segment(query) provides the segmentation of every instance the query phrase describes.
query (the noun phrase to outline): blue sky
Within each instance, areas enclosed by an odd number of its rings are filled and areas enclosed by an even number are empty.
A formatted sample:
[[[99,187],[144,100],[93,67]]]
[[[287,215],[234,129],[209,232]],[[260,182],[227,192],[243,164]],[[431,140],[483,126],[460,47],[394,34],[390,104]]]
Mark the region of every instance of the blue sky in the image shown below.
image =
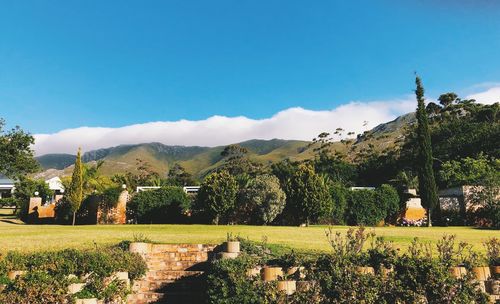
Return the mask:
[[[0,114],[10,125],[17,124],[34,133],[53,133],[64,129],[82,127],[118,127],[155,121],[202,120],[214,115],[243,116],[254,119],[268,118],[285,109],[299,107],[311,110],[330,110],[352,101],[378,101],[402,98],[412,93],[414,70],[422,76],[429,96],[435,97],[441,92],[452,91],[467,94],[500,82],[500,4],[496,1],[430,1],[293,1],[255,0],[247,1],[221,0],[205,1],[99,1],[0,1]]]

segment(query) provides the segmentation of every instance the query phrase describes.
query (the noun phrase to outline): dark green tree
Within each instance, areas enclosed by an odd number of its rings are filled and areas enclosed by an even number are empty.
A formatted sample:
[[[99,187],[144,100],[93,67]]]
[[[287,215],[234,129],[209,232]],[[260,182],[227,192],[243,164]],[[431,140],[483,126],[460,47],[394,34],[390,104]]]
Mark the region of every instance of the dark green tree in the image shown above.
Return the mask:
[[[67,190],[66,199],[70,202],[71,206],[71,210],[73,214],[72,225],[75,225],[76,214],[80,207],[83,200],[83,168],[81,160],[81,152],[79,148],[76,158],[71,181],[69,188]]]
[[[15,127],[8,131],[4,131],[5,121],[0,118],[0,173],[4,174],[9,177],[17,177],[36,172],[40,168],[34,157],[34,153],[31,147],[34,143],[34,139],[32,135],[23,131],[20,127]]]
[[[304,223],[307,225],[321,217],[330,214],[332,210],[332,200],[327,183],[322,176],[316,174],[313,167],[303,164],[294,172],[289,181],[289,186],[288,188],[290,193],[287,202],[289,211],[294,218],[301,224]]]
[[[197,198],[199,206],[211,216],[214,224],[218,224],[221,218],[225,216],[234,208],[238,189],[238,185],[234,177],[224,170],[216,172],[209,175],[202,184],[199,190]]]
[[[427,210],[428,220],[428,226],[432,226],[431,215],[435,208],[438,207],[438,201],[437,188],[434,175],[433,166],[433,162],[431,141],[428,118],[425,106],[424,89],[420,78],[417,75],[416,80],[416,89],[415,91],[418,105],[417,108],[417,134],[418,152],[417,165],[419,180],[419,188],[422,205]]]
[[[193,185],[196,183],[195,182],[191,174],[187,172],[186,171],[184,167],[177,163],[176,163],[169,169],[168,176],[168,180],[169,184],[177,186],[186,186]]]
[[[438,99],[440,103],[443,107],[446,107],[452,104],[458,100],[458,95],[452,92],[450,92],[445,94],[440,95]]]

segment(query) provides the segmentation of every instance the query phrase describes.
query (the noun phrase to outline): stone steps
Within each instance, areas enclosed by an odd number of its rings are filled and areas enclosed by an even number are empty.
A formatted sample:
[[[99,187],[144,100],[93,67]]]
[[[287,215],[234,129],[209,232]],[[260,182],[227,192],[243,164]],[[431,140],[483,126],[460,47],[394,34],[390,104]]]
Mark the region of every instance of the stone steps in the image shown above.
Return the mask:
[[[196,244],[153,244],[148,252],[142,255],[146,262],[148,270],[144,277],[134,282],[132,288],[133,294],[129,295],[127,303],[131,304],[164,303],[202,303],[204,295],[204,281],[200,278],[206,268],[206,264],[212,251],[215,246]]]

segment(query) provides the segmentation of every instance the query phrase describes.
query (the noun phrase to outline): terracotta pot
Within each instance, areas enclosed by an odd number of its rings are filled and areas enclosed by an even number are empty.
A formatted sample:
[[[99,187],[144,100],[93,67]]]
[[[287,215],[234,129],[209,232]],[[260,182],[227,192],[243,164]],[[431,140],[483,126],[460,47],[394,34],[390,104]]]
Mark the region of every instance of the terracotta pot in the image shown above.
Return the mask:
[[[74,283],[69,285],[68,286],[68,293],[70,294],[74,294],[79,292],[84,288],[86,284],[84,283]]]
[[[151,251],[152,247],[152,244],[148,243],[140,242],[131,242],[129,246],[129,251],[133,253],[144,254],[142,255],[147,254]]]
[[[500,275],[500,266],[490,266],[491,275],[496,276]]]
[[[239,253],[225,252],[220,252],[219,254],[219,258],[222,259],[234,259],[238,257],[239,255]]]
[[[98,299],[96,298],[88,298],[86,299],[76,299],[76,300],[75,304],[98,304]]]
[[[493,295],[500,295],[500,280],[488,280],[490,281],[486,281],[486,288],[487,292]]]
[[[484,281],[488,280],[491,276],[490,269],[489,267],[474,267],[473,266],[472,271],[476,279],[480,281]]]
[[[448,269],[450,273],[454,278],[460,279],[458,278],[463,278],[466,274],[467,272],[465,267],[452,267]]]
[[[260,275],[262,267],[261,266],[257,266],[253,268],[247,270],[247,273],[246,273],[248,277],[252,277]]]
[[[295,276],[293,277],[298,278],[302,279],[305,278],[304,267],[300,266],[301,267],[295,266],[293,267],[291,267],[286,270],[286,274],[289,276]]]
[[[265,267],[262,269],[261,276],[262,280],[267,282],[269,281],[273,281],[277,280],[279,276],[283,276],[283,272],[281,267]]]
[[[18,271],[9,271],[7,275],[7,276],[10,280],[14,280],[19,276],[23,275],[27,272],[26,271],[22,271],[16,270]]]
[[[231,253],[239,253],[240,251],[240,242],[238,241],[228,241],[224,243],[226,250],[226,252]]]
[[[374,268],[372,267],[356,267],[356,271],[359,273],[364,274],[369,274],[374,275],[375,273]]]
[[[278,281],[278,285],[277,287],[279,291],[283,291],[286,293],[284,294],[290,295],[296,292],[296,281],[290,281],[286,280],[288,281]]]

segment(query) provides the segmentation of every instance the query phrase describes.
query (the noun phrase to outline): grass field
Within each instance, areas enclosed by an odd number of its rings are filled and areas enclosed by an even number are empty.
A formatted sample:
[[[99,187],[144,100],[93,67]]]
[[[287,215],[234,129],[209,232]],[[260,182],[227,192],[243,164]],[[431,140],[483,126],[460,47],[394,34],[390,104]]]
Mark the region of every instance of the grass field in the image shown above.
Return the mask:
[[[100,246],[114,244],[124,240],[132,240],[135,234],[142,234],[155,242],[170,243],[219,243],[224,241],[228,232],[257,241],[261,241],[263,237],[267,237],[268,243],[282,245],[301,251],[309,250],[322,251],[329,251],[329,246],[325,234],[326,226],[298,227],[250,226],[177,225],[110,225],[88,226],[34,225],[25,225],[18,222],[10,216],[6,216],[5,211],[0,211],[3,215],[0,219],[0,253],[12,250],[30,251],[69,248],[90,248],[96,245]],[[492,236],[500,237],[500,230],[485,230],[466,227],[434,227],[430,228],[402,227],[381,227],[373,228],[377,234],[393,242],[398,247],[405,250],[414,237],[419,237],[422,241],[435,242],[445,234],[456,234],[459,241],[465,241],[473,245],[478,250],[483,251],[482,242]],[[345,231],[350,227],[342,226],[334,226],[333,229],[339,231]]]

